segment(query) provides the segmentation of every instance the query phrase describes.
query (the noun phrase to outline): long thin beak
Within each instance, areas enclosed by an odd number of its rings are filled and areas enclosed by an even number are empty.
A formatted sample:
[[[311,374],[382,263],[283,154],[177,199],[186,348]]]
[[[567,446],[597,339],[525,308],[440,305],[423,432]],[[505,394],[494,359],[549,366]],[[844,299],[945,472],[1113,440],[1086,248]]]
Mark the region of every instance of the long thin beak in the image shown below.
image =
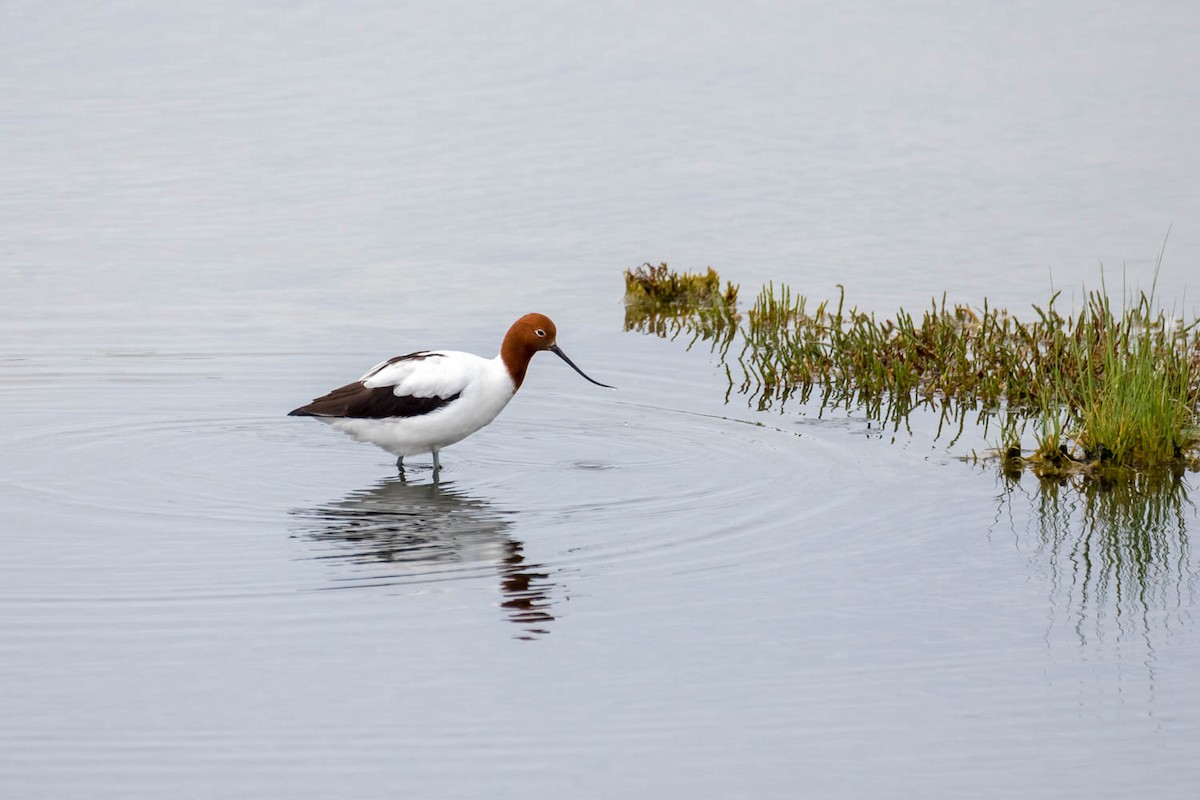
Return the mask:
[[[616,388],[602,383],[591,378],[572,362],[562,350],[556,344],[550,346],[549,350],[557,355],[583,377],[590,382],[596,385],[606,388]]]

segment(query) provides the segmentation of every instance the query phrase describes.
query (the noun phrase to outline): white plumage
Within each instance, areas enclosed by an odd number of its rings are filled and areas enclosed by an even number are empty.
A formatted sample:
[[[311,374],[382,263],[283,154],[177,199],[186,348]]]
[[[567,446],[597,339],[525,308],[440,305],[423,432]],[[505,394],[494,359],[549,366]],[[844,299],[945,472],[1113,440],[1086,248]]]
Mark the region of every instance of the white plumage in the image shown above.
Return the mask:
[[[512,325],[502,341],[499,355],[490,359],[459,351],[416,351],[378,364],[357,381],[337,389],[294,411],[289,415],[314,417],[358,440],[380,446],[397,457],[397,466],[403,469],[403,457],[428,452],[433,454],[435,477],[440,469],[439,450],[463,439],[493,421],[519,389],[533,354],[543,350],[553,351],[590,382],[610,388],[588,377],[557,347],[555,324],[542,314],[527,314]]]
[[[490,359],[459,351],[428,351],[428,357],[418,360],[383,362],[362,377],[359,382],[368,389],[390,387],[396,397],[455,399],[436,409],[420,415],[405,417],[359,418],[319,416],[322,421],[358,440],[377,445],[399,458],[435,451],[458,442],[492,422],[515,395],[516,388],[500,356]]]

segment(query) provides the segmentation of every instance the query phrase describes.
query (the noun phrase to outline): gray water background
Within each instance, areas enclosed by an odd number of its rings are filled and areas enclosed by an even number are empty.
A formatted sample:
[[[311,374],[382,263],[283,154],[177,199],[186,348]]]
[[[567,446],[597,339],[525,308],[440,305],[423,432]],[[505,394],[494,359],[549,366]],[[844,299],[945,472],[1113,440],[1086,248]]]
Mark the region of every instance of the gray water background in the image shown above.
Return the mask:
[[[723,369],[707,350],[622,332],[621,269],[646,261],[720,270],[749,296],[769,279],[821,299],[844,285],[852,302],[883,313],[940,298],[1026,310],[1058,288],[1077,305],[1086,286],[1149,286],[1167,228],[1172,228],[1156,290],[1164,306],[1193,317],[1200,250],[1200,15],[1188,4],[615,4],[611,5],[2,3],[0,10],[0,760],[3,797],[1193,797],[1199,737],[1195,474],[1161,511],[1123,518],[1066,489],[1056,496],[955,458],[988,443],[884,432],[859,415],[755,411],[727,390]],[[394,354],[434,346],[492,354],[510,320],[531,309],[552,315],[571,358],[617,393],[591,387],[554,359],[539,356],[521,393],[495,424],[445,453],[440,487],[420,467],[401,484],[385,454],[283,413]]]

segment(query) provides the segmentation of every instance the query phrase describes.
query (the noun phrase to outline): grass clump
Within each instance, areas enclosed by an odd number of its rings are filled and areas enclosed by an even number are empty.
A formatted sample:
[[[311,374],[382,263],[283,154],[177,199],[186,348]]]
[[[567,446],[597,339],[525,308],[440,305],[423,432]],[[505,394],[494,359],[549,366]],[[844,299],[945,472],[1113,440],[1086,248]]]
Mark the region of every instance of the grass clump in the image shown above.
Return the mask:
[[[625,270],[625,331],[633,330],[673,339],[685,331],[692,335],[692,344],[698,338],[713,342],[723,356],[737,329],[740,318],[737,313],[738,286],[728,282],[722,290],[719,274],[710,267],[703,273],[674,272],[664,263],[653,265],[646,263],[636,268]]]
[[[654,307],[701,308],[716,304],[731,307],[736,306],[738,287],[729,282],[722,292],[718,273],[709,266],[704,274],[672,271],[665,262],[654,266],[646,263],[634,269],[627,269],[624,274],[626,287],[625,304],[631,307]]]
[[[1085,371],[1075,403],[1079,420],[1077,442],[1089,456],[1125,463],[1162,463],[1181,455],[1183,450],[1196,442],[1197,376],[1200,372],[1200,346],[1188,346],[1187,331],[1178,325],[1171,330],[1163,314],[1153,317],[1145,295],[1137,308],[1114,320],[1106,305],[1103,319],[1107,346],[1093,355],[1102,362],[1095,368]]]
[[[962,428],[969,413],[985,425],[998,420],[1006,462],[1031,467],[1040,474],[1063,474],[1112,466],[1142,468],[1196,457],[1200,395],[1200,335],[1196,322],[1186,325],[1155,309],[1151,293],[1129,298],[1121,312],[1114,312],[1106,291],[1090,292],[1081,311],[1063,315],[1056,306],[1058,292],[1026,322],[985,302],[981,309],[935,301],[918,316],[901,309],[889,320],[848,307],[842,290],[837,299],[814,304],[784,286],[768,285],[759,293],[743,324],[736,314],[736,286],[720,292],[720,277],[710,267],[705,275],[674,274],[663,264],[626,272],[626,328],[677,336],[682,329],[723,342],[722,357],[726,359],[730,339],[738,333],[745,343],[736,360],[742,374],[738,389],[762,409],[796,399],[806,403],[818,392],[822,408],[861,407],[869,417],[898,428],[916,408],[931,408]],[[1019,442],[1028,429],[1038,444],[1026,458]]]

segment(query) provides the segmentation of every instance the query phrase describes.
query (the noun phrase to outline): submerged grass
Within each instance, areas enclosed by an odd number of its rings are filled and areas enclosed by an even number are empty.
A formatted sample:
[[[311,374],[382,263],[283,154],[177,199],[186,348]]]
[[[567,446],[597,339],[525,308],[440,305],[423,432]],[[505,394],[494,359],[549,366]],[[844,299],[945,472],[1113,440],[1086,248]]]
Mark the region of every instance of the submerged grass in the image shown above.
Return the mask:
[[[728,346],[739,333],[745,344],[736,359],[742,374],[740,385],[729,372],[731,382],[762,409],[795,399],[806,403],[818,392],[822,407],[862,407],[868,416],[898,428],[916,408],[932,408],[961,431],[969,413],[985,426],[998,421],[1005,462],[1049,476],[1116,468],[1139,469],[1197,459],[1200,394],[1200,333],[1196,323],[1173,319],[1154,307],[1153,292],[1128,297],[1121,311],[1114,311],[1106,290],[1090,292],[1081,311],[1064,315],[1057,307],[1058,292],[1026,322],[985,302],[981,309],[935,301],[918,316],[901,309],[889,320],[847,306],[843,290],[836,300],[813,304],[784,285],[763,287],[743,322],[736,312],[737,287],[729,283],[723,292],[716,271],[695,275],[647,265],[626,272],[626,328],[674,337],[685,331],[714,343],[729,366]],[[1030,429],[1037,445],[1027,456],[1020,449],[1021,435]]]

